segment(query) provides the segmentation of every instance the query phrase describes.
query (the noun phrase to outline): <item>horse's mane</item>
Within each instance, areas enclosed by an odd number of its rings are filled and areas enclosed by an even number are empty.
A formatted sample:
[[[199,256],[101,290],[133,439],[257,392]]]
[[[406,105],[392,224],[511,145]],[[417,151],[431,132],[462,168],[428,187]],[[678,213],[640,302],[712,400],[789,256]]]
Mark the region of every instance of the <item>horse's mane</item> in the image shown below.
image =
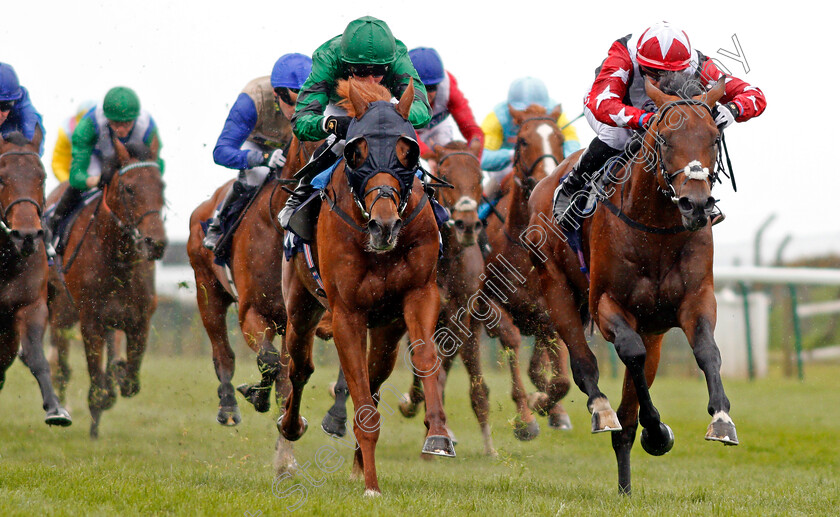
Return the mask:
[[[24,136],[20,131],[14,131],[3,137],[5,141],[13,144],[19,146],[25,146],[31,144],[31,141]]]
[[[659,83],[659,90],[668,95],[677,96],[684,98],[690,98],[705,93],[706,91],[697,79],[692,76],[687,75],[681,72],[667,72],[661,76]]]
[[[465,151],[469,151],[469,146],[466,142],[453,140],[443,146],[444,148],[448,150]]]
[[[543,116],[547,114],[548,110],[543,106],[536,104],[532,104],[520,111],[529,116]]]
[[[367,103],[384,100],[389,102],[392,96],[389,90],[380,84],[357,81],[354,81],[354,87],[356,91],[362,98]],[[336,91],[338,95],[342,98],[336,105],[346,111],[348,115],[355,118],[357,114],[354,107],[349,99],[349,80],[338,80]]]

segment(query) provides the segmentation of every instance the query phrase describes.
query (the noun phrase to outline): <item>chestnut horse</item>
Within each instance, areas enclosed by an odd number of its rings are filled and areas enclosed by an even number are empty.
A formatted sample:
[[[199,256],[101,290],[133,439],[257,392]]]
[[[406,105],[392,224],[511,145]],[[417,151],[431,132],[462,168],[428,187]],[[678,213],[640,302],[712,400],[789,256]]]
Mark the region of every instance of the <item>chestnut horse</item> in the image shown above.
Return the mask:
[[[225,270],[214,262],[214,253],[203,246],[204,231],[200,223],[209,218],[230,187],[231,181],[218,188],[212,197],[198,206],[190,217],[190,233],[187,249],[196,280],[198,308],[206,331],[211,341],[214,367],[219,381],[218,393],[220,404],[216,419],[221,425],[236,426],[241,420],[232,380],[235,369],[235,356],[229,342],[226,315],[230,304],[237,302],[240,328],[248,346],[256,352],[261,381],[255,385],[241,385],[240,390],[259,412],[267,412],[270,408],[271,386],[276,383],[275,395],[279,403],[289,394],[287,353],[279,353],[272,343],[276,334],[285,334],[286,312],[282,294],[281,272],[283,256],[283,232],[276,220],[277,213],[282,209],[289,195],[281,186],[306,162],[315,144],[302,145],[295,137],[287,150],[288,160],[278,178],[273,172],[263,184],[251,203],[240,216],[240,220],[231,242],[230,269],[233,285],[229,281]]]
[[[436,176],[454,187],[438,190],[437,199],[447,210],[451,216],[442,234],[443,252],[438,262],[438,282],[442,303],[436,329],[438,350],[442,368],[438,379],[442,393],[457,352],[461,357],[470,378],[470,400],[482,432],[485,454],[493,456],[496,452],[493,446],[488,419],[489,412],[488,389],[481,370],[479,340],[481,322],[465,310],[478,295],[484,270],[484,261],[477,242],[478,234],[484,227],[478,218],[477,207],[482,194],[479,143],[470,146],[462,142],[451,142],[445,146],[435,145],[431,157],[438,163]],[[412,388],[400,407],[403,416],[412,417],[417,413],[417,406],[423,399],[421,379],[415,370]]]
[[[164,186],[158,161],[159,142],[155,138],[149,147],[123,144],[114,138],[116,158],[103,165],[102,190],[95,201],[82,208],[70,232],[64,257],[57,257],[50,274],[50,330],[53,354],[58,356],[59,377],[66,383],[69,378],[67,363],[68,342],[65,330],[79,321],[91,380],[88,399],[92,419],[90,437],[97,438],[101,413],[116,403],[116,383],[123,397],[133,397],[140,389],[139,371],[147,342],[151,318],[157,304],[155,289],[155,261],[162,257],[167,243],[161,212],[164,205]],[[126,359],[103,356],[104,346],[108,344],[108,355],[112,356],[115,330],[124,332],[126,339]],[[53,204],[67,185],[62,185],[50,194],[48,201]]]
[[[407,120],[415,91],[412,81],[396,105],[389,103],[390,93],[382,86],[351,81],[338,84],[345,106],[352,118],[342,161],[337,167],[326,190],[316,229],[317,260],[328,304],[332,312],[332,330],[341,365],[355,406],[354,431],[357,442],[353,471],[356,476],[363,471],[367,496],[380,494],[375,466],[374,453],[382,417],[377,409],[382,383],[388,378],[397,360],[399,340],[407,329],[414,355],[408,354],[414,368],[422,374],[426,399],[426,424],[428,432],[422,452],[454,457],[454,449],[448,434],[438,383],[439,365],[432,338],[441,303],[435,278],[439,250],[438,231],[431,206],[419,180],[413,174],[419,155],[413,129]],[[289,318],[285,338],[291,358],[290,369],[292,392],[277,426],[286,439],[298,440],[308,426],[300,414],[304,386],[313,370],[312,345],[316,327],[324,310],[315,293],[315,283],[302,255],[283,265],[283,291]],[[369,347],[367,328],[371,326]]]
[[[615,182],[593,215],[583,222],[583,253],[591,275],[589,283],[580,269],[580,263],[552,218],[552,195],[562,176],[572,168],[575,156],[565,161],[552,176],[538,186],[531,198],[532,243],[538,233],[540,246],[532,246],[534,263],[539,273],[541,289],[551,308],[551,317],[570,350],[575,382],[588,397],[588,406],[593,415],[593,432],[610,429],[618,466],[619,490],[630,493],[630,454],[639,422],[643,427],[641,442],[648,454],[664,455],[673,446],[673,433],[661,420],[648,392],[657,370],[663,333],[677,326],[685,332],[699,366],[706,376],[709,398],[708,411],[713,417],[705,438],[736,446],[738,442],[720,376],[721,357],[713,336],[716,314],[712,269],[713,251],[711,227],[707,223],[716,202],[711,194],[720,135],[711,111],[724,92],[723,78],[709,92],[698,87],[687,99],[685,86],[664,93],[648,81],[646,92],[659,109],[644,139],[643,146],[630,163],[617,162]],[[598,387],[598,364],[584,340],[584,322],[589,312],[605,338],[613,343],[626,368],[622,398],[617,417]]]
[[[494,209],[497,216],[491,215],[486,228],[491,251],[486,258],[485,280],[481,290],[490,307],[484,320],[489,334],[498,336],[508,358],[512,379],[512,397],[519,413],[513,431],[519,440],[531,440],[539,435],[539,424],[530,409],[535,409],[542,415],[549,414],[549,427],[566,430],[571,429],[571,423],[560,401],[569,390],[568,361],[564,344],[558,340],[556,331],[548,315],[544,298],[538,294],[538,279],[532,267],[528,249],[518,240],[528,225],[528,199],[535,185],[552,172],[554,168],[563,158],[563,137],[556,122],[562,111],[558,104],[551,113],[539,105],[532,105],[521,111],[509,106],[513,121],[519,127],[513,161],[513,172],[505,181],[506,192]],[[519,364],[521,334],[534,336],[535,344],[528,373],[539,392],[528,397],[522,381]],[[551,369],[553,376],[547,379],[546,365]]]
[[[6,371],[14,360],[22,343],[21,358],[38,381],[46,414],[45,422],[50,425],[70,426],[72,422],[69,414],[61,405],[53,389],[49,366],[43,352],[43,338],[48,318],[47,299],[48,264],[44,247],[38,243],[45,237],[40,221],[44,204],[44,190],[45,172],[38,153],[42,139],[42,129],[36,128],[32,143],[16,131],[0,139],[0,316],[0,391],[4,384]]]

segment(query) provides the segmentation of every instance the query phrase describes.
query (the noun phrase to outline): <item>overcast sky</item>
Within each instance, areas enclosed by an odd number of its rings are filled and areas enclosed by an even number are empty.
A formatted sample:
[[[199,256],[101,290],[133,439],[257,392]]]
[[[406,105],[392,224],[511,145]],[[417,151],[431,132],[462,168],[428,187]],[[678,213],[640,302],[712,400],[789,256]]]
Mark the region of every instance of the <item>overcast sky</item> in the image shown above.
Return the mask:
[[[793,254],[799,237],[827,236],[820,241],[840,247],[840,229],[834,213],[840,188],[839,170],[833,158],[838,132],[834,113],[837,66],[826,56],[837,47],[833,16],[807,1],[787,5],[783,11],[763,2],[523,2],[462,2],[324,1],[316,3],[273,1],[247,2],[147,0],[143,2],[78,0],[6,3],[0,36],[0,61],[12,64],[43,117],[48,135],[44,160],[48,168],[58,127],[83,99],[99,100],[112,85],[131,86],[158,123],[167,164],[165,176],[169,204],[167,231],[172,240],[188,236],[188,217],[194,208],[237,172],[214,165],[211,152],[230,107],[245,84],[254,77],[268,75],[276,58],[289,51],[310,54],[318,45],[343,31],[348,21],[367,14],[383,19],[408,47],[434,46],[470,101],[479,124],[496,103],[504,100],[511,80],[528,74],[542,78],[570,118],[582,112],[582,101],[612,41],[664,19],[686,31],[694,47],[724,63],[732,73],[764,91],[769,103],[764,115],[726,131],[738,185],[737,193],[726,183],[713,191],[728,217],[714,232],[719,246],[750,240],[756,228],[773,211],[779,216],[767,233],[770,240],[794,233]],[[719,53],[719,48],[735,52],[732,35],[736,33],[749,68]],[[584,146],[594,136],[584,119],[574,123]],[[58,183],[51,177],[48,191]]]

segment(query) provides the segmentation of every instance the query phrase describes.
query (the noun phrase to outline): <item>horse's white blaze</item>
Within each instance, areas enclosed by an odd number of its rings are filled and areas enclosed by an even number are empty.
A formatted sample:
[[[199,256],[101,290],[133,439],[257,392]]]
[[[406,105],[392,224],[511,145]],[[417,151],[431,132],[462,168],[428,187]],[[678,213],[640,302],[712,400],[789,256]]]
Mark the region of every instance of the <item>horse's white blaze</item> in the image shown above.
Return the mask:
[[[706,167],[702,167],[701,161],[693,160],[684,168],[684,172],[687,178],[690,179],[707,180],[709,176],[709,169]]]
[[[454,204],[453,209],[456,211],[467,211],[476,210],[478,206],[477,201],[472,198],[468,196],[463,196]]]
[[[732,419],[730,417],[725,411],[719,411],[715,413],[713,417],[713,421],[723,421],[729,423],[733,423]]]
[[[541,136],[543,145],[543,154],[549,156],[553,155],[549,138],[553,133],[553,129],[550,124],[545,123],[540,125],[535,132]],[[546,159],[543,159],[543,165],[546,175],[550,175],[552,173],[554,164],[550,164]]]

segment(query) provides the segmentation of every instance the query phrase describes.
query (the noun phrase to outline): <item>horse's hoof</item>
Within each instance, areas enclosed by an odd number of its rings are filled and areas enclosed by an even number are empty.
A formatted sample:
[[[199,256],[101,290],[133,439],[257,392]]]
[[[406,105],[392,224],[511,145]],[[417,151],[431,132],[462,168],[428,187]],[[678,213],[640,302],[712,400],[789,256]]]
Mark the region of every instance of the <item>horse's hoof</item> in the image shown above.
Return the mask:
[[[263,413],[269,411],[270,405],[269,394],[271,387],[263,388],[255,384],[242,384],[236,388],[254,407],[257,412]]]
[[[382,493],[378,490],[372,489],[366,489],[364,493],[364,497],[380,497]]]
[[[548,420],[548,424],[550,428],[558,430],[569,431],[573,428],[569,417],[567,413],[563,413],[561,414],[553,414],[549,415]]]
[[[527,404],[530,409],[536,412],[541,416],[548,416],[548,408],[547,407],[549,400],[548,394],[541,392],[532,392],[527,397]]]
[[[641,437],[641,444],[644,450],[649,454],[655,456],[659,456],[663,455],[671,450],[674,444],[674,434],[670,427],[660,421],[658,433],[658,436],[653,436],[654,433],[650,432],[647,427],[643,429]]]
[[[433,435],[426,438],[422,451],[423,454],[427,454],[450,457],[454,457],[456,456],[452,440],[447,436]]]
[[[96,424],[91,424],[91,426],[89,434],[91,439],[98,439],[99,435],[98,430],[98,425]]]
[[[285,414],[279,416],[276,423],[276,425],[278,430],[281,435],[285,438],[290,441],[297,441],[305,434],[308,429],[308,422],[306,418],[302,416],[298,417],[302,420],[302,424],[300,427],[300,432],[294,435],[289,435],[283,431],[282,422]]]
[[[122,379],[119,383],[120,390],[121,394],[124,398],[129,398],[134,396],[138,394],[140,390],[140,385],[139,378],[133,379],[128,379],[127,377]]]
[[[110,387],[107,389],[100,388],[92,384],[89,390],[88,398],[89,408],[102,411],[112,408],[117,400],[117,396],[116,392],[111,390]]]
[[[610,408],[605,410],[593,412],[592,417],[592,434],[611,431],[620,431],[622,427],[615,412]]]
[[[407,418],[411,418],[417,415],[418,405],[412,402],[408,393],[404,393],[402,399],[399,404],[399,409],[402,415]]]
[[[529,441],[534,439],[540,434],[540,430],[538,423],[535,418],[532,422],[526,423],[517,420],[514,426],[514,434],[517,439],[521,441]]]
[[[322,419],[321,427],[324,432],[329,435],[336,438],[341,438],[345,436],[346,432],[346,418],[341,418],[334,416],[329,410]]]
[[[46,413],[45,423],[50,426],[57,425],[55,426],[66,427],[72,425],[72,420],[69,412],[62,407],[59,407]]]
[[[739,444],[734,423],[723,419],[717,419],[712,421],[707,430],[705,437],[706,440],[713,441],[717,441],[721,442],[725,445],[729,445],[734,446]]]
[[[225,426],[237,426],[241,421],[241,417],[239,409],[237,405],[232,406],[220,406],[217,418],[218,423]]]

